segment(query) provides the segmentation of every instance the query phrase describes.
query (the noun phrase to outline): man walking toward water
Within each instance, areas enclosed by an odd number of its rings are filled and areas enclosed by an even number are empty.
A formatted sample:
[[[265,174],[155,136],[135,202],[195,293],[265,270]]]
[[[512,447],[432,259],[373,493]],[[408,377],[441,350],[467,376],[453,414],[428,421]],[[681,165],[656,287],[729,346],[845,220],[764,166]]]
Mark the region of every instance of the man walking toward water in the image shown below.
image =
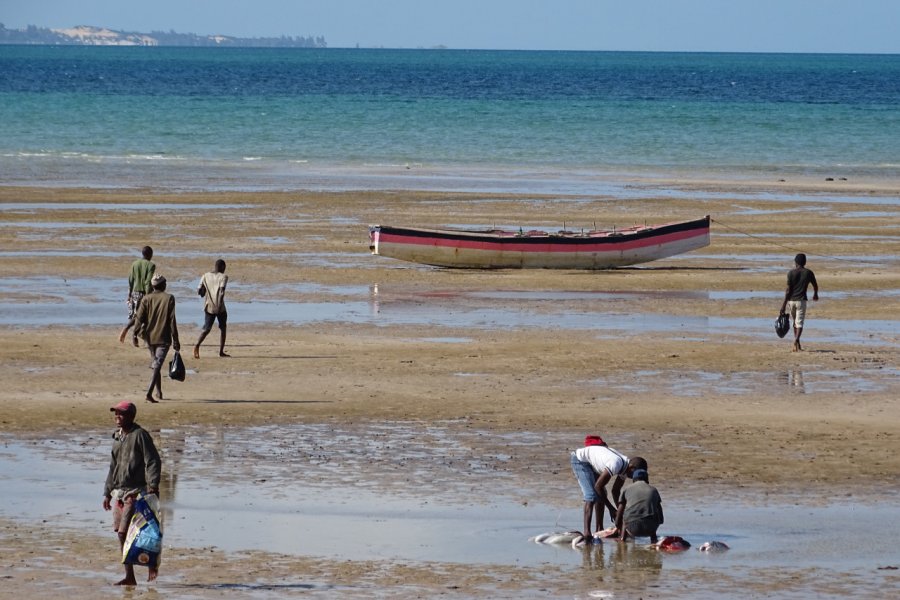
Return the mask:
[[[129,287],[126,302],[128,309],[128,321],[120,333],[119,338],[120,343],[124,343],[128,331],[135,323],[134,317],[141,300],[151,289],[151,281],[155,271],[155,265],[151,260],[154,252],[149,245],[142,248],[142,258],[136,260],[132,263],[128,281]],[[133,346],[138,347],[138,337],[135,333],[132,339]]]
[[[215,270],[204,274],[201,278],[197,293],[204,298],[204,324],[199,338],[193,350],[194,359],[199,359],[200,346],[210,332],[215,321],[218,320],[220,332],[219,357],[229,357],[224,351],[227,327],[227,313],[224,298],[228,278],[225,274],[226,264],[224,260],[218,259],[215,264]]]
[[[813,301],[818,301],[818,285],[813,271],[806,268],[806,254],[800,253],[795,256],[795,268],[790,271],[787,276],[787,285],[784,300],[779,313],[784,313],[788,309],[793,322],[794,338],[792,351],[802,351],[800,340],[805,320],[807,303],[807,290],[810,284],[813,288]]]
[[[171,344],[176,352],[180,351],[180,347],[175,312],[175,301],[173,296],[165,292],[166,286],[166,278],[158,274],[152,278],[152,292],[146,295],[138,308],[135,318],[136,323],[135,336],[142,335],[147,342],[151,357],[151,367],[153,371],[148,389],[146,393],[146,401],[153,403],[157,402],[152,395],[153,389],[157,389],[157,396],[159,400],[163,399],[161,388],[161,376],[160,372]]]
[[[113,412],[117,429],[113,436],[113,443],[110,464],[104,488],[102,506],[105,511],[112,510],[114,531],[118,534],[120,553],[123,549],[128,530],[134,511],[134,503],[138,493],[151,494],[158,494],[161,474],[161,460],[152,438],[149,433],[134,422],[137,409],[133,403],[122,401],[109,409]],[[133,564],[125,564],[125,577],[115,585],[136,585]],[[149,566],[148,582],[156,579],[158,572],[155,566]]]

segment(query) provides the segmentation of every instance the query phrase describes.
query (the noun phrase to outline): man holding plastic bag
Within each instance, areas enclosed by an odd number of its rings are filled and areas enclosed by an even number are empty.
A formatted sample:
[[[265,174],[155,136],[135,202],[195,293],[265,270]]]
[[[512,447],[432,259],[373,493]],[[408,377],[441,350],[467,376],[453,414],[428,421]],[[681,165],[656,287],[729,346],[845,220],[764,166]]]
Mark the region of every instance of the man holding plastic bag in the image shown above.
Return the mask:
[[[161,460],[152,438],[149,433],[134,422],[137,408],[133,403],[123,401],[110,408],[114,415],[117,429],[114,434],[110,465],[104,488],[103,509],[113,511],[113,529],[117,532],[125,568],[125,576],[117,585],[137,585],[133,565],[139,564],[149,567],[148,582],[156,579],[160,562],[161,542],[162,535],[158,517],[158,493],[161,474]]]

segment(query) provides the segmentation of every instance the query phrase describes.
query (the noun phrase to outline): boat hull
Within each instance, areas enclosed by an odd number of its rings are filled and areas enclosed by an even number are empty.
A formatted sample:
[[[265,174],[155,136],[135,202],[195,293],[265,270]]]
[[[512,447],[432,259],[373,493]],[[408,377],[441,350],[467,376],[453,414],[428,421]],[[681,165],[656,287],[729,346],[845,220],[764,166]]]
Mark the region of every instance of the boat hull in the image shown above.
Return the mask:
[[[597,231],[584,233],[562,232],[555,234],[540,232],[480,231],[409,228],[378,225],[370,225],[370,249],[373,254],[428,265],[456,268],[487,269],[521,268],[570,269],[607,269],[644,263],[688,252],[710,245],[710,217],[695,220],[611,231]]]

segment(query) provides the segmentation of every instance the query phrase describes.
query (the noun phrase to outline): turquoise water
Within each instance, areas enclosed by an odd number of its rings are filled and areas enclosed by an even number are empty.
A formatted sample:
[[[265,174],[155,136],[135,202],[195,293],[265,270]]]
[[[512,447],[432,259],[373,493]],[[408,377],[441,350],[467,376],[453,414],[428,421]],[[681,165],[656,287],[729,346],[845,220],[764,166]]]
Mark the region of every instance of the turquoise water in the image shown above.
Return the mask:
[[[824,55],[306,49],[121,48],[0,46],[0,184],[26,184],[224,188],[283,188],[345,185],[368,187],[376,176],[466,177],[473,174],[509,181],[521,176],[573,179],[619,174],[718,174],[730,176],[822,175],[892,177],[900,176],[900,55]]]

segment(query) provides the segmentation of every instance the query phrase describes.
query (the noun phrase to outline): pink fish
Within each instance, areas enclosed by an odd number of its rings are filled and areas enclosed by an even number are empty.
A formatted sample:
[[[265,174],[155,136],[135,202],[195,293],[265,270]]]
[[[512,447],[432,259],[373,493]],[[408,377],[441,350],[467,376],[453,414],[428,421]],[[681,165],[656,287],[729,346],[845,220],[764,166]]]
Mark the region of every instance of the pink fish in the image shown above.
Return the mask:
[[[618,530],[614,525],[612,526],[597,532],[593,535],[596,537],[603,538],[609,538],[614,537],[620,535]]]
[[[657,550],[674,552],[687,550],[691,545],[691,544],[679,536],[665,536],[655,544]]]

